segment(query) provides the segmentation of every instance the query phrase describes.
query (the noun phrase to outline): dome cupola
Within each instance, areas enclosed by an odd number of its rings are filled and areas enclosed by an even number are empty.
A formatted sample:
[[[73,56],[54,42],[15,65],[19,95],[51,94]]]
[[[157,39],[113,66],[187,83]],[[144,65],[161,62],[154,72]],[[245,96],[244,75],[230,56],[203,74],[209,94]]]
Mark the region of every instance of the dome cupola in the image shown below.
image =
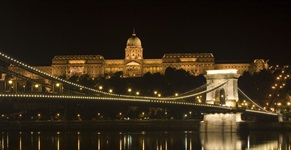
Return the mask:
[[[141,40],[137,37],[135,33],[133,32],[132,36],[127,40],[127,42],[126,46],[129,47],[142,47],[141,42]]]
[[[125,59],[128,60],[139,60],[143,59],[143,49],[141,44],[141,40],[137,37],[134,31],[134,30],[133,28],[133,32],[131,36],[127,41],[125,51]]]

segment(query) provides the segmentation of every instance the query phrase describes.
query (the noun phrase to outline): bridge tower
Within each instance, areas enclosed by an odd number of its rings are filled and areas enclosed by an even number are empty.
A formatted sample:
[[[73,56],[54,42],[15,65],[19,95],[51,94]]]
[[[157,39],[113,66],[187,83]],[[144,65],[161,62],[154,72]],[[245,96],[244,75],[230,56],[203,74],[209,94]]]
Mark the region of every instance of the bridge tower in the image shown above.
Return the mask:
[[[222,70],[207,70],[207,73],[208,74],[204,75],[207,81],[208,87],[207,85],[207,90],[210,90],[220,85],[222,85],[221,86],[211,91],[206,94],[206,103],[209,104],[214,104],[228,106],[232,107],[236,107],[236,104],[239,98],[238,97],[238,84],[237,82],[240,75],[238,74],[236,69],[224,69]]]

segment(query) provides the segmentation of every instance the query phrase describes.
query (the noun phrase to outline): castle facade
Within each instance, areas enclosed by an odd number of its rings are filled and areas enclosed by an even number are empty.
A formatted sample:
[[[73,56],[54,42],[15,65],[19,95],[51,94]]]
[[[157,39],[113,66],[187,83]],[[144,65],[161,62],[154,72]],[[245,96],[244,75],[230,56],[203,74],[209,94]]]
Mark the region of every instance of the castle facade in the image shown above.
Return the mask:
[[[206,74],[206,70],[223,69],[236,69],[238,74],[241,74],[245,71],[251,70],[255,71],[259,71],[268,68],[267,62],[262,59],[257,59],[252,62],[246,63],[227,63],[221,64],[215,63],[215,59],[213,53],[172,53],[164,54],[161,59],[143,59],[143,53],[142,42],[134,32],[128,39],[126,43],[125,51],[125,55],[123,59],[106,59],[101,55],[61,55],[55,56],[52,60],[51,66],[34,66],[35,68],[47,73],[59,77],[64,75],[67,79],[75,75],[81,75],[86,74],[92,78],[109,77],[118,72],[122,72],[122,77],[138,77],[142,76],[147,73],[151,73],[152,74],[157,73],[164,74],[166,69],[166,68],[170,67],[178,69],[183,69],[188,72],[192,75],[197,76],[197,75]],[[34,75],[21,69],[16,66],[10,66],[9,69],[20,73],[26,76],[32,76]]]

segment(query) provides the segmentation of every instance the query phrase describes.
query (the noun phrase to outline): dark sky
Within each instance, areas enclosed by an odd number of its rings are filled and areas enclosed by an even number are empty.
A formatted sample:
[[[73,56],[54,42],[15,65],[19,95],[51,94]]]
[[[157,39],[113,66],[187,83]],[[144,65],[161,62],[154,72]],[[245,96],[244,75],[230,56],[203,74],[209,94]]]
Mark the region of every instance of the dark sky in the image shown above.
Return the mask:
[[[144,51],[144,58],[161,58],[164,53],[198,53],[206,52],[213,53],[216,61],[237,62],[251,61],[256,58],[269,59],[270,64],[276,64],[291,65],[290,55],[291,43],[291,4],[290,0],[237,0],[228,1],[217,0],[179,1],[175,2],[161,1],[146,1],[142,2],[134,1],[64,1],[24,1],[14,2],[10,0],[1,0],[0,5],[0,51],[26,63],[34,66],[43,65],[50,65],[54,55],[80,55],[84,54],[101,55],[108,59],[123,59],[127,39],[131,36],[134,27],[137,35],[141,40]]]

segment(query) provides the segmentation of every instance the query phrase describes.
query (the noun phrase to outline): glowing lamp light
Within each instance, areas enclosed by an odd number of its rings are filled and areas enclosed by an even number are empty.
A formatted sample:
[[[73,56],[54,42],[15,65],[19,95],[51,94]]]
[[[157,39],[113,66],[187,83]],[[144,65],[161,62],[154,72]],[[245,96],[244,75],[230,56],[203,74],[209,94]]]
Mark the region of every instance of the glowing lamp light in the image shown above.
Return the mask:
[[[227,102],[225,105],[226,106],[230,107],[231,105],[231,104]]]

